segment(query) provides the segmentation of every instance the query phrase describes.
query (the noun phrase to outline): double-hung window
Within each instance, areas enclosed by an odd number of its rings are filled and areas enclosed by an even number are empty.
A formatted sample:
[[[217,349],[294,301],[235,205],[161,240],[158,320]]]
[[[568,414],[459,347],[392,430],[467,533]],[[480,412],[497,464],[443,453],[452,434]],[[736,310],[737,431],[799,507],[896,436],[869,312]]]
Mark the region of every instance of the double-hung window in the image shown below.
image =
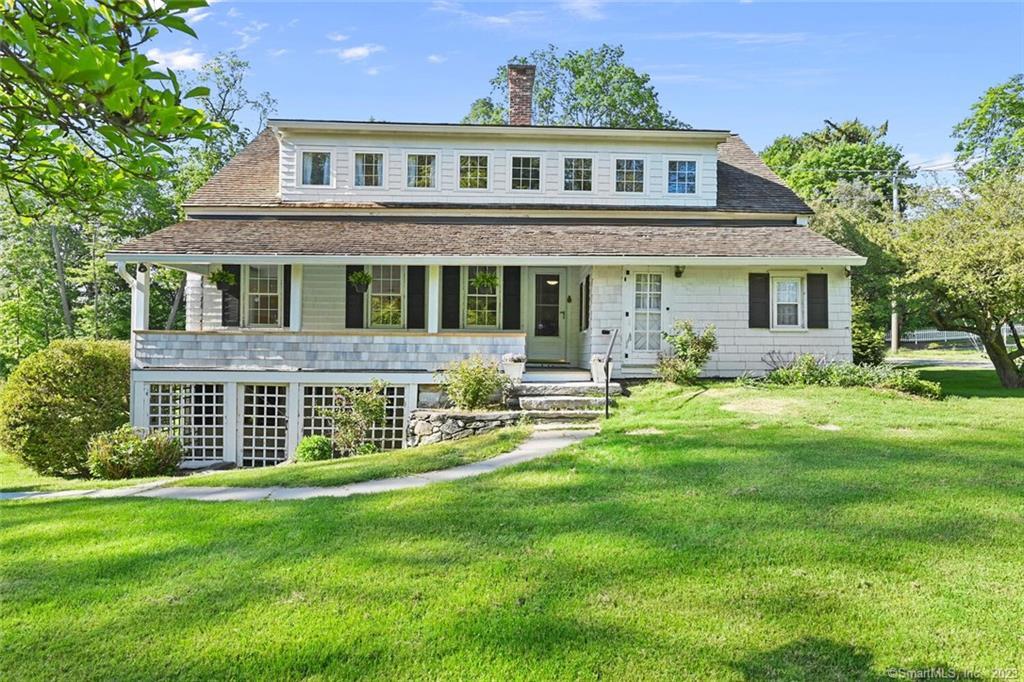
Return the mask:
[[[436,156],[433,154],[409,154],[407,157],[407,188],[434,188],[436,185]]]
[[[488,182],[489,166],[489,157],[486,155],[459,155],[459,189],[487,189],[489,186]]]
[[[778,277],[772,279],[772,290],[773,326],[777,328],[801,328],[802,289],[800,277]]]
[[[244,268],[244,298],[246,327],[281,327],[283,267],[278,265],[249,265]]]
[[[359,152],[354,154],[354,184],[358,187],[383,187],[383,153],[378,153]]]
[[[465,277],[465,327],[475,327],[498,328],[499,310],[501,269],[497,266],[468,266],[464,269]]]
[[[564,182],[563,187],[565,191],[591,191],[593,187],[593,159],[588,157],[565,157],[563,161]]]
[[[369,307],[369,327],[403,327],[404,284],[403,279],[403,267],[398,265],[372,265],[371,269],[372,281],[368,289]]]
[[[534,156],[512,156],[511,161],[511,190],[539,191],[541,187],[541,158]]]
[[[306,186],[329,186],[331,182],[331,166],[332,156],[330,152],[324,151],[301,151],[301,185]]]
[[[615,192],[631,192],[640,193],[644,192],[644,161],[641,159],[617,159],[616,162]]]
[[[696,161],[690,160],[668,160],[668,192],[672,194],[696,194],[696,180],[697,174],[696,165]]]

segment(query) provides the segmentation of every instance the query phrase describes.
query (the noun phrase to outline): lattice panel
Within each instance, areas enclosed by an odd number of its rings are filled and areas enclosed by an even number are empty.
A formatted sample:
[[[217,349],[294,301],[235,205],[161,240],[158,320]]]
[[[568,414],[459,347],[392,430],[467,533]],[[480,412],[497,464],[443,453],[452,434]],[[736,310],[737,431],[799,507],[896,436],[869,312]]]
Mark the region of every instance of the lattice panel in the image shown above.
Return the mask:
[[[287,385],[261,385],[247,384],[243,390],[242,466],[252,467],[273,465],[287,460]]]
[[[406,426],[405,387],[389,386],[384,389],[387,398],[386,415],[382,423],[373,425],[369,440],[383,450],[398,449],[404,447]],[[303,395],[303,436],[312,435],[324,435],[330,437],[333,431],[331,419],[318,414],[321,409],[342,406],[340,398],[334,394],[335,386],[304,386]]]
[[[184,452],[183,459],[191,461],[215,461],[224,459],[224,440],[225,420],[223,384],[191,384],[170,383],[149,385],[149,428],[171,433],[181,444]]]

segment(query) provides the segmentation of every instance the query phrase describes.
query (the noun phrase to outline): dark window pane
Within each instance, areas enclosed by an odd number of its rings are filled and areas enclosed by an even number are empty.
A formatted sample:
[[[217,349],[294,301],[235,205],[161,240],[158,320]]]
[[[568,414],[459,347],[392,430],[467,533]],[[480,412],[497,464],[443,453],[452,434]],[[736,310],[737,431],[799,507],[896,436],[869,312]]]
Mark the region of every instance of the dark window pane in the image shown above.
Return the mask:
[[[535,280],[535,326],[534,335],[556,337],[560,334],[559,326],[560,318],[559,312],[560,286],[559,276],[538,274]]]

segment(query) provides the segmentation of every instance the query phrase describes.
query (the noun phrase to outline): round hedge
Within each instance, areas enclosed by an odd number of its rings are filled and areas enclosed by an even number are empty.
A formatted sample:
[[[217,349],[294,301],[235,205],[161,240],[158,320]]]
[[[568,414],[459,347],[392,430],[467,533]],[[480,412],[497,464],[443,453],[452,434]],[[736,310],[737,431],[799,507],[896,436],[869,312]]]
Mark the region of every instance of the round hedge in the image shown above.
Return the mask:
[[[0,447],[16,456],[38,473],[49,475],[89,475],[87,452],[89,441],[94,435],[115,429],[128,421],[130,372],[129,352],[127,342],[60,340],[24,359],[10,375],[0,397]]]

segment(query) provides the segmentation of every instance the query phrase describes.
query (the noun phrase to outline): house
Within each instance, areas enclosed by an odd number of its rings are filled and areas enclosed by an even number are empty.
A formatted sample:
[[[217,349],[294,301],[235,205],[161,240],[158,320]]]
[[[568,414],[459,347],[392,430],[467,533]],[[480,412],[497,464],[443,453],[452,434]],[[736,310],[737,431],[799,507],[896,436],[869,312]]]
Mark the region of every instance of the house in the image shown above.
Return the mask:
[[[171,430],[183,438],[189,465],[229,459],[247,467],[286,460],[303,434],[326,433],[330,428],[319,412],[333,400],[333,386],[364,384],[377,377],[389,383],[389,417],[372,436],[383,447],[401,447],[410,409],[436,399],[436,373],[450,361],[477,354],[499,361],[504,354],[524,354],[536,366],[587,368],[592,356],[611,352],[615,378],[649,377],[663,345],[662,332],[681,319],[718,328],[719,346],[706,371],[713,376],[763,371],[767,353],[810,353],[842,360],[851,359],[850,269],[866,260],[807,228],[810,210],[737,135],[724,130],[651,130],[531,126],[532,66],[512,66],[509,126],[277,119],[188,201],[185,221],[124,245],[108,255],[132,287],[132,423]],[[187,272],[185,331],[152,330],[148,322],[148,289],[153,265]],[[358,286],[356,271],[372,275],[367,287]]]

